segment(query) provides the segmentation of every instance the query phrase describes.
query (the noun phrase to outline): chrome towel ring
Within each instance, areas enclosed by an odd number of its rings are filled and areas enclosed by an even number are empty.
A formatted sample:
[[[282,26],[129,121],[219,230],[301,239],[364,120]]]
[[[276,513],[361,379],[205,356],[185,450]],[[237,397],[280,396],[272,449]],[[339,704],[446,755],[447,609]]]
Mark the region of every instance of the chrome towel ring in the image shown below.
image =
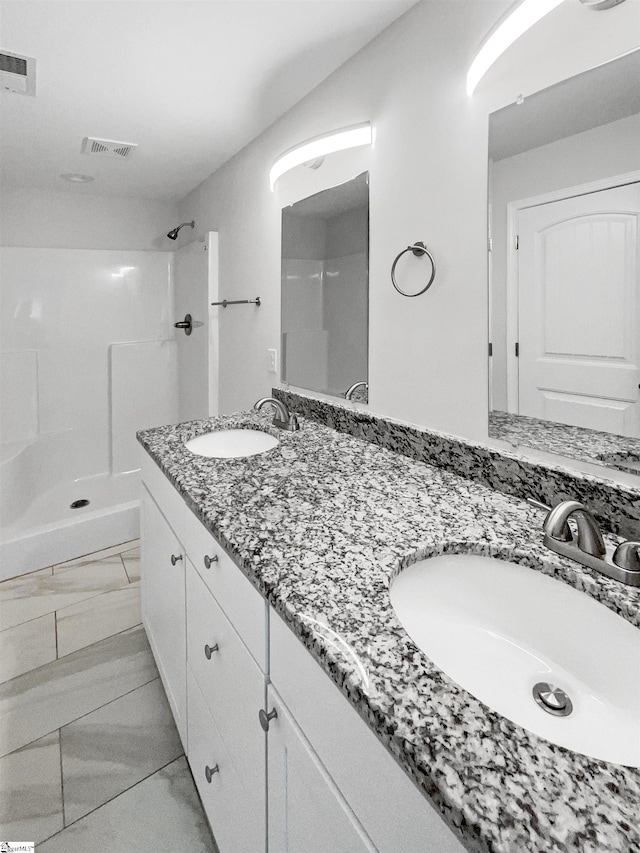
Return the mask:
[[[434,259],[424,243],[422,241],[419,241],[409,246],[398,254],[393,263],[391,270],[391,278],[394,288],[402,295],[408,297],[415,297],[424,293],[431,285],[435,279],[436,271],[436,267]],[[395,275],[396,266],[399,260],[405,253],[411,251],[417,257],[421,257],[426,254],[430,261],[432,269],[430,277],[427,283],[423,289],[415,293],[406,293],[398,286]]]

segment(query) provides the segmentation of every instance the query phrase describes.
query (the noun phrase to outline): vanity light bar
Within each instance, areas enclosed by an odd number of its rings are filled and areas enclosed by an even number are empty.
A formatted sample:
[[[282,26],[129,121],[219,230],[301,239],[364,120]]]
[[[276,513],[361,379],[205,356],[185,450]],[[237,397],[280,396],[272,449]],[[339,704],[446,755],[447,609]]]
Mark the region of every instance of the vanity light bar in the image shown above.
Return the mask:
[[[561,4],[565,0],[524,0],[506,17],[488,37],[483,44],[468,70],[466,87],[468,96],[472,95],[481,79],[498,58],[522,35],[547,14]]]
[[[370,122],[362,123],[325,134],[306,141],[288,150],[277,159],[270,171],[269,177],[271,190],[273,191],[277,180],[286,172],[299,165],[335,152],[369,144],[372,142],[372,130]]]

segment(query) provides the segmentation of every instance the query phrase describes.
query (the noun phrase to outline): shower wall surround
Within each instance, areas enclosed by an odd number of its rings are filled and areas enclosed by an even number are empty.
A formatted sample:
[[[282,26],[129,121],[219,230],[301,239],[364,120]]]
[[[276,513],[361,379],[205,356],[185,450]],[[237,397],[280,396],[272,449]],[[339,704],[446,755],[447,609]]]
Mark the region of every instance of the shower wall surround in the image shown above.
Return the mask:
[[[175,379],[169,376],[175,360],[171,311],[172,297],[171,254],[152,252],[15,248],[0,249],[3,278],[1,301],[2,367],[0,377],[2,393],[0,436],[2,444],[33,440],[40,435],[72,432],[74,454],[69,460],[69,477],[75,478],[137,469],[134,432],[140,427],[175,419]]]
[[[0,481],[0,576],[12,577],[138,536],[138,457],[135,436],[136,429],[177,421],[176,343],[174,339],[172,254],[162,252],[1,247],[2,283],[0,298],[0,451],[2,458]],[[79,509],[70,506],[79,500],[90,502]]]
[[[291,410],[334,429],[381,446],[387,449],[476,481],[502,492],[526,499],[530,498],[551,505],[566,499],[582,500],[595,513],[604,528],[627,538],[637,539],[640,531],[640,489],[570,470],[560,465],[537,463],[523,455],[497,450],[487,445],[464,441],[454,436],[425,430],[416,426],[378,417],[362,410],[275,388],[272,396],[285,402]]]

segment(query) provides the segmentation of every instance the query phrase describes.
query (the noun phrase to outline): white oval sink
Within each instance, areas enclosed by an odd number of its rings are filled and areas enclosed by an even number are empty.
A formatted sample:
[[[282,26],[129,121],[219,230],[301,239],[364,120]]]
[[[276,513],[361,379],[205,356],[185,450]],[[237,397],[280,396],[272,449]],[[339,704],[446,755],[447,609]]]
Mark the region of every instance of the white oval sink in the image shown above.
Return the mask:
[[[229,429],[210,432],[189,440],[184,444],[191,453],[212,458],[229,458],[246,457],[259,454],[274,448],[279,444],[278,439],[262,431],[247,429]]]
[[[590,597],[538,571],[502,560],[469,554],[439,556],[413,564],[401,572],[391,586],[390,598],[398,619],[419,648],[453,680],[499,714],[551,742],[591,757],[633,767],[640,767],[640,630]],[[533,698],[534,685],[545,682],[563,690],[573,707],[568,716],[554,716]],[[553,706],[566,704],[563,697],[544,697]]]

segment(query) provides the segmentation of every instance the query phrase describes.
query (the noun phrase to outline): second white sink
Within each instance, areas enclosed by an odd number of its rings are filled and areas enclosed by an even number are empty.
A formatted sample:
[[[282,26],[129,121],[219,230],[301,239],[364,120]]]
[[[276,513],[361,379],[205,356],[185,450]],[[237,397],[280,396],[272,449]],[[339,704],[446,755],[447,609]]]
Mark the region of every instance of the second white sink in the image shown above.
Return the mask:
[[[470,554],[442,555],[410,565],[397,576],[389,593],[398,619],[419,648],[447,675],[496,712],[549,741],[594,758],[634,767],[640,766],[640,630],[587,595],[536,570],[502,560]],[[561,690],[555,695],[537,685],[550,685]]]
[[[278,439],[262,431],[247,429],[229,429],[210,432],[189,440],[185,444],[186,448],[194,454],[212,458],[231,458],[246,457],[259,454],[277,447],[279,443]]]

